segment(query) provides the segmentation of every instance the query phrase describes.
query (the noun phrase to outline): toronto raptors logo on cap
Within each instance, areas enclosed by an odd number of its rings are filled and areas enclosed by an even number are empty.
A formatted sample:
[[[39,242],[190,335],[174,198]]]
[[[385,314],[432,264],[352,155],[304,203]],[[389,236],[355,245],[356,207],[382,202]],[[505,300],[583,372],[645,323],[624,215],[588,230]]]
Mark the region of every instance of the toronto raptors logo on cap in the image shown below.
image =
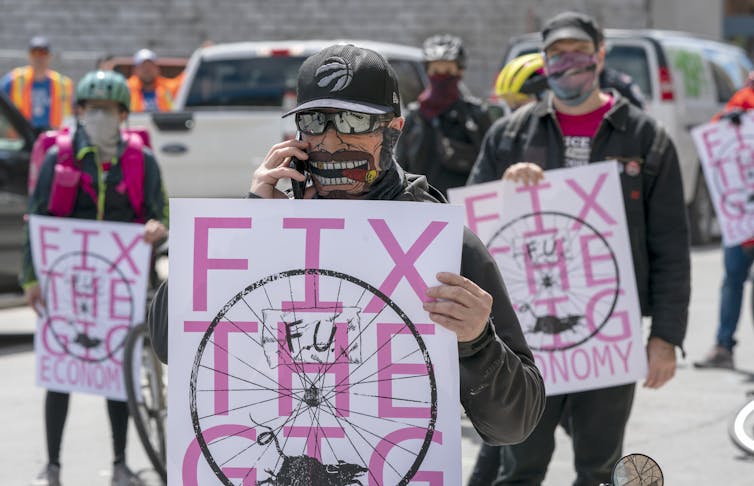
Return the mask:
[[[330,87],[330,92],[335,92],[343,90],[351,83],[353,76],[353,70],[347,61],[339,57],[329,57],[325,63],[316,70],[315,75],[319,78],[317,85],[322,88]]]

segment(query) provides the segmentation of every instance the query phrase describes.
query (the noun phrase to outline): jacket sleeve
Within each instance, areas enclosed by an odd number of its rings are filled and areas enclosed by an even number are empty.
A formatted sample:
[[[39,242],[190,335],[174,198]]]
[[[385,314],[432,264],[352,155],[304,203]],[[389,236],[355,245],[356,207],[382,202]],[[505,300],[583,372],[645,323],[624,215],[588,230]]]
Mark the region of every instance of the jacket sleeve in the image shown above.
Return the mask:
[[[490,323],[484,333],[471,343],[459,343],[461,402],[474,427],[485,442],[495,445],[518,443],[526,439],[537,424],[544,410],[545,400],[544,382],[526,342],[496,264],[480,240],[469,230],[465,228],[461,273],[493,296],[493,304]]]
[[[482,141],[481,150],[467,180],[466,185],[473,185],[493,181],[500,178],[505,169],[509,165],[509,161],[501,160],[499,146],[504,133],[509,116],[496,121],[487,131]]]
[[[166,364],[168,363],[168,282],[166,279],[158,288],[148,310],[147,321],[147,327],[152,347],[159,359]]]
[[[650,337],[658,337],[681,348],[686,332],[690,291],[690,246],[688,225],[684,200],[682,182],[677,154],[670,138],[662,154],[657,174],[647,191],[646,204],[647,245],[649,261],[649,302],[652,318]],[[658,126],[657,130],[664,130]]]
[[[167,227],[169,224],[169,208],[167,194],[164,188],[160,169],[151,150],[144,148],[144,157],[145,170],[144,179],[145,211],[146,220],[153,219],[160,221]]]
[[[57,149],[53,147],[46,155],[43,163],[34,189],[28,200],[28,214],[45,215],[49,214],[47,210],[51,191],[55,165],[57,161]],[[37,282],[37,276],[33,264],[29,228],[28,221],[25,228],[24,244],[22,254],[22,264],[21,273],[18,278],[21,286],[25,288]]]

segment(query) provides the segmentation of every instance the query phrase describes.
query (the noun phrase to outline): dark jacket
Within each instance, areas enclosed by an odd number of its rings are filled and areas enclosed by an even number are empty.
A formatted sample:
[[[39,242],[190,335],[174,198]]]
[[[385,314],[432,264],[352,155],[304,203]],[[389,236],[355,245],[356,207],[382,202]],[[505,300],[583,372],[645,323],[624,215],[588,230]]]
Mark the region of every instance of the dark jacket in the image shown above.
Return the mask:
[[[599,78],[600,86],[603,90],[613,89],[617,91],[632,104],[637,107],[642,109],[644,108],[645,100],[640,88],[629,75],[608,67],[605,67],[600,74]]]
[[[447,195],[447,188],[464,186],[481,146],[484,135],[492,123],[487,107],[479,99],[465,95],[447,110],[432,120],[427,120],[418,112],[419,102],[409,104],[405,123],[396,147],[396,159],[407,172],[426,175],[429,184]],[[438,133],[444,134],[447,138],[467,144],[470,149],[469,162],[458,167],[450,167],[443,163],[442,155],[447,152]]]
[[[665,132],[653,119],[613,91],[615,103],[602,122],[592,142],[590,162],[614,159],[624,165],[633,161],[637,162],[641,170],[639,175],[628,175],[624,169],[620,176],[622,186],[636,278],[642,313],[653,318],[650,336],[656,336],[681,348],[685,336],[690,292],[690,266],[689,237],[679,165],[675,148]],[[552,104],[552,96],[549,92],[542,101],[527,106],[496,122],[487,134],[482,151],[469,178],[469,185],[498,180],[510,165],[520,162],[534,162],[546,170],[563,167],[564,153],[563,139]],[[505,134],[508,125],[516,122],[517,117],[522,126],[514,140]],[[655,156],[650,157],[655,141]]]
[[[473,281],[492,295],[494,299],[490,322],[482,335],[473,342],[459,343],[461,402],[470,420],[482,438],[492,444],[504,444],[522,442],[535,427],[544,409],[545,395],[543,380],[536,366],[508,297],[496,264],[480,240],[466,228],[463,239],[461,274]],[[152,303],[147,321],[154,349],[161,360],[167,363],[168,353],[168,287],[166,282],[158,290]],[[403,178],[405,190],[395,199],[406,201],[441,202],[445,198],[427,184],[425,177],[409,175]]]
[[[79,128],[75,131],[73,143],[74,153],[82,165],[82,170],[92,178],[94,189],[98,196],[104,190],[104,209],[102,221],[135,222],[136,215],[126,193],[116,190],[122,180],[122,172],[119,164],[113,165],[108,172],[103,184],[99,184],[99,165],[96,160],[94,147],[89,146],[84,131]],[[146,146],[143,150],[144,158],[144,220],[155,219],[168,226],[168,203],[159,168],[151,151]],[[49,215],[48,208],[54,173],[58,152],[57,147],[53,146],[46,155],[34,190],[29,200],[29,214]],[[79,189],[71,218],[96,220],[98,216],[97,203],[85,192]],[[23,286],[37,281],[33,265],[30,247],[29,235],[27,226],[20,281]],[[125,148],[125,143],[121,142],[118,151],[119,159]]]

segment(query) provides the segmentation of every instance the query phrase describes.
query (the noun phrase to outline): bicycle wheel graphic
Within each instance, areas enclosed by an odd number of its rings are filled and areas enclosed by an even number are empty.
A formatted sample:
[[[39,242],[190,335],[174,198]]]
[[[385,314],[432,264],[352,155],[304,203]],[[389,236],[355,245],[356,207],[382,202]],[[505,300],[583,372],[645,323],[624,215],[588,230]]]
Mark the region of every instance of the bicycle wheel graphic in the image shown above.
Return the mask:
[[[497,261],[529,346],[534,350],[543,351],[565,350],[580,345],[600,331],[612,315],[618,299],[620,286],[620,274],[615,254],[603,235],[583,220],[562,212],[545,211],[524,215],[511,221],[495,233],[486,245]]]
[[[111,359],[124,345],[128,329],[133,323],[134,311],[133,296],[130,284],[122,272],[107,259],[97,254],[78,252],[71,252],[60,256],[51,266],[43,292],[45,307],[46,324],[57,343],[68,355],[87,362],[102,362]],[[104,318],[111,322],[122,322],[123,326],[116,326],[108,328],[97,326]],[[117,294],[110,291],[117,286]]]
[[[207,463],[223,485],[260,484],[285,485],[324,484],[407,484],[418,470],[432,442],[437,414],[437,393],[433,367],[421,333],[432,334],[434,326],[414,324],[396,304],[376,288],[352,276],[326,269],[296,269],[268,276],[252,284],[231,298],[209,325],[200,342],[192,368],[190,390],[190,411],[197,442]],[[224,424],[232,424],[232,433],[216,434]],[[406,384],[397,393],[392,387],[400,383]]]

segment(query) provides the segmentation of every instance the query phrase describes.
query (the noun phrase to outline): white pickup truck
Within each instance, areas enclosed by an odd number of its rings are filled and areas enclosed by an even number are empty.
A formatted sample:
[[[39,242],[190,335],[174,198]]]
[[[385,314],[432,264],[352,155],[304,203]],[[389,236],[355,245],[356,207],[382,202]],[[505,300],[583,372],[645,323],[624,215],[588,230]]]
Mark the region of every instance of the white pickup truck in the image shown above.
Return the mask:
[[[398,74],[400,93],[404,106],[417,98],[427,81],[419,48],[369,41],[319,40],[315,41],[286,41],[221,44],[199,49],[194,52],[187,65],[185,79],[176,99],[175,111],[162,113],[135,113],[130,116],[130,126],[145,126],[150,134],[152,146],[160,165],[168,194],[172,197],[242,197],[248,190],[252,172],[262,161],[270,146],[296,134],[292,118],[282,119],[281,114],[295,104],[296,79],[299,67],[305,58],[325,47],[337,43],[350,43],[375,50],[385,56]]]

